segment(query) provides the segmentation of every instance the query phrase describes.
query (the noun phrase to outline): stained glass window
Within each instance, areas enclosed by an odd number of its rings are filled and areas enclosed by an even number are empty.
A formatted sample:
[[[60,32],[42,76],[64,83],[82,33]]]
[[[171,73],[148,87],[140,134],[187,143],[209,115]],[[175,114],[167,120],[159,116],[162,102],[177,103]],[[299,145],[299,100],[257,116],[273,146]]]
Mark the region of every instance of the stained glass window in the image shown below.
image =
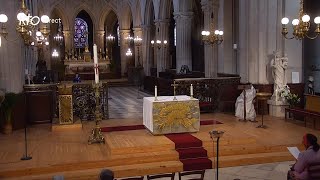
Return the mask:
[[[88,27],[87,22],[80,18],[76,18],[75,20],[74,35],[74,44],[75,48],[85,48],[88,44]]]

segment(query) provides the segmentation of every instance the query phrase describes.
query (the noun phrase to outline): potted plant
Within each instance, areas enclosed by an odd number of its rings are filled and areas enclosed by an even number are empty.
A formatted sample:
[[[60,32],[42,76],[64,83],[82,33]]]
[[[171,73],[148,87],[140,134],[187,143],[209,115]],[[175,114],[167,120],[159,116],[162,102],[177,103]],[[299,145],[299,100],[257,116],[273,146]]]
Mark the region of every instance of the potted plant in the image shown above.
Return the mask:
[[[297,94],[294,94],[290,92],[290,89],[287,85],[285,86],[281,89],[279,93],[280,93],[280,97],[281,97],[289,104],[290,108],[292,108],[296,106],[300,101],[300,99]]]
[[[6,134],[10,134],[12,131],[12,112],[14,107],[16,103],[18,98],[18,94],[12,93],[6,93],[5,96],[5,98],[2,104],[1,105],[1,110],[2,110],[4,114],[5,120],[3,128],[3,133]]]

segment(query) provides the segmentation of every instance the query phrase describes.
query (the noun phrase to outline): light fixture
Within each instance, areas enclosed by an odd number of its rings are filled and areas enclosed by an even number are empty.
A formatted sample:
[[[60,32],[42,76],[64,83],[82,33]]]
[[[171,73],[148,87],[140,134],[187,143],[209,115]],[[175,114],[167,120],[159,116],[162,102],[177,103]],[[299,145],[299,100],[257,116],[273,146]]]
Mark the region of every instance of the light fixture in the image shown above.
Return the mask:
[[[113,43],[115,41],[115,37],[110,34],[107,38],[106,38],[108,42]]]
[[[132,53],[130,48],[129,48],[126,53],[126,56],[132,56]]]
[[[107,57],[110,56],[109,58],[111,62],[112,60],[112,55],[113,53],[112,52],[113,46],[115,42],[115,37],[110,34],[107,38],[106,36],[107,44],[107,49],[109,47],[110,49],[110,54],[109,56],[107,50],[106,51],[106,55]]]
[[[129,44],[130,46],[131,42],[135,39],[129,35],[130,36],[128,36],[125,38],[126,42],[126,44]]]
[[[201,32],[203,38],[201,39],[203,40],[205,44],[215,45],[216,44],[218,45],[222,43],[223,41],[223,36],[224,32],[219,30],[214,30],[214,23],[211,23],[210,25],[210,29],[209,31],[205,30]]]
[[[211,13],[211,21],[210,25],[209,30],[203,30],[201,33],[203,42],[206,44],[211,45],[218,45],[222,43],[223,41],[223,36],[224,32],[220,30],[215,30],[214,24],[214,20],[213,13]],[[212,2],[214,2],[213,0]]]
[[[137,66],[140,67],[141,67],[140,58],[140,54],[139,47],[141,46],[142,42],[142,38],[141,38],[138,36],[137,35],[134,39],[134,43],[137,47],[137,51],[138,55],[137,53],[138,62]]]
[[[168,41],[167,40],[163,40],[163,42],[160,40],[155,40],[157,41],[151,40],[152,47],[154,47],[154,44],[156,44],[158,49],[161,49],[162,45],[165,49],[166,48]]]
[[[60,22],[58,25],[58,33],[54,36],[54,40],[58,42],[59,43],[61,43],[63,41],[62,26]]]
[[[55,57],[59,57],[59,54],[55,48],[52,53],[52,57],[57,58]]]
[[[33,41],[32,33],[40,23],[40,21],[43,25],[43,27],[39,30],[46,39],[50,33],[50,31],[47,25],[50,21],[50,18],[46,15],[41,16],[41,18],[37,17],[39,16],[34,16],[34,17],[30,15],[30,11],[27,8],[24,0],[21,0],[21,7],[19,11],[18,10],[17,18],[18,22],[16,27],[17,33],[18,31],[26,45],[31,45],[31,44]],[[38,35],[36,38],[39,37]]]
[[[4,14],[0,14],[0,23],[1,27],[0,36],[0,48],[1,46],[1,39],[3,36],[6,40],[6,37],[8,33],[6,29],[5,23],[8,21],[8,17]]]
[[[311,25],[310,20],[310,16],[305,13],[304,12],[303,7],[304,3],[303,0],[300,0],[300,4],[299,15],[298,19],[294,19],[292,20],[293,30],[293,35],[292,37],[288,37],[288,30],[286,25],[289,23],[289,19],[286,17],[282,18],[281,22],[282,24],[282,35],[287,39],[292,39],[294,38],[298,40],[301,40],[306,37],[306,38],[311,39],[315,39],[319,36],[320,32],[320,18],[318,15],[314,20],[315,25],[316,23],[316,28],[314,31],[315,35],[313,37],[309,35],[310,25]]]

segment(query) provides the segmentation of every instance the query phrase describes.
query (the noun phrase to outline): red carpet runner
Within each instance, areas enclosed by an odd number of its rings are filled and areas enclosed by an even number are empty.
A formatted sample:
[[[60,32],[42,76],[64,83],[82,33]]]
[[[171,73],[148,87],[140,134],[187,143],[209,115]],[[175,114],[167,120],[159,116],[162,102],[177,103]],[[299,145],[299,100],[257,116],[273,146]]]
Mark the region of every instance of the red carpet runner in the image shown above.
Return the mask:
[[[202,146],[202,141],[188,133],[183,133],[179,134],[172,134],[164,135],[170,140],[175,143],[175,148],[176,150],[179,154],[179,158],[180,160],[183,164],[183,170],[186,171],[198,170],[211,169],[212,167],[212,162],[209,158],[208,160],[207,152]],[[102,127],[101,130],[103,132],[122,131],[135,130],[145,129],[144,125],[133,125],[129,126],[124,126],[106,127]],[[214,120],[203,120],[199,122],[201,126],[202,125],[222,124],[221,122]]]
[[[130,126],[122,126],[106,127],[102,127],[101,130],[102,132],[106,132],[121,131],[136,130],[145,129],[144,125],[132,125]],[[222,124],[221,122],[214,120],[202,120],[201,122],[200,120],[200,125],[207,125],[218,124]]]
[[[181,134],[172,134],[164,135],[168,138],[173,142],[175,143],[175,148],[176,150],[179,154],[179,158],[180,160],[183,164],[183,170],[186,171],[198,170],[211,169],[212,167],[212,162],[209,158],[208,160],[207,152],[202,146],[202,141],[188,133],[185,133]]]

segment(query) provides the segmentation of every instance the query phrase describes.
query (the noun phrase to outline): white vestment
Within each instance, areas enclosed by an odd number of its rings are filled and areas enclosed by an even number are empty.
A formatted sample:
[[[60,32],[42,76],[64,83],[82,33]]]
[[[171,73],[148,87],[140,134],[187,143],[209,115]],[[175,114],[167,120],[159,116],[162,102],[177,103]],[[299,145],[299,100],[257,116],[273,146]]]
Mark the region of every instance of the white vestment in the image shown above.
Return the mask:
[[[256,91],[254,87],[252,86],[251,85],[251,89],[244,90],[246,91],[246,119],[253,121],[254,121],[256,117],[256,113],[254,107],[253,101],[256,95]],[[240,119],[244,119],[244,94],[243,91],[237,99],[235,105],[235,116],[239,118]]]

